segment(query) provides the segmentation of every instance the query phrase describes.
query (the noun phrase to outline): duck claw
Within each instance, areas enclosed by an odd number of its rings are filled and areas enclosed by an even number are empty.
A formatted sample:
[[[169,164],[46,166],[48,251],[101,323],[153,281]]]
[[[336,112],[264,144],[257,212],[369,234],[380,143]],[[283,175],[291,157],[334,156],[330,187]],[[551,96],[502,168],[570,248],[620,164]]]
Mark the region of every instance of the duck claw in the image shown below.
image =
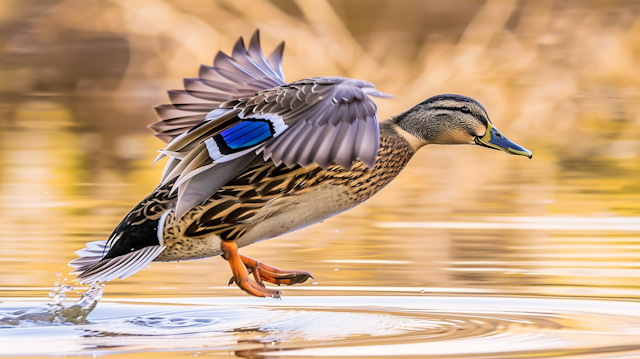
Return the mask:
[[[256,259],[240,255],[239,254],[241,260],[250,272],[252,272],[257,283],[264,286],[263,281],[269,282],[279,286],[283,284],[288,285],[299,284],[303,283],[310,278],[315,281],[315,279],[309,272],[293,270],[282,270],[265,264]]]

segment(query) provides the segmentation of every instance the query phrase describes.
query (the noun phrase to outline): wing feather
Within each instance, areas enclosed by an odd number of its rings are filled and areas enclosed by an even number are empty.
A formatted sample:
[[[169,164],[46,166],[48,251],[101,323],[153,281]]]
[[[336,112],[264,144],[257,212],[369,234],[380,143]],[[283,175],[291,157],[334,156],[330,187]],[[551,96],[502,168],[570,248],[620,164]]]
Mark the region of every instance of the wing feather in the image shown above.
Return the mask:
[[[195,127],[190,131],[186,133],[184,137],[176,138],[177,141],[170,142],[165,149],[169,151],[179,151],[191,143],[206,139],[238,122],[237,115],[241,112],[238,110],[232,110],[223,114],[218,117],[202,123],[199,127]]]
[[[284,50],[285,43],[281,42],[267,58],[267,62],[272,69],[278,74],[278,78],[285,82],[284,74],[282,68],[282,62]]]
[[[196,146],[196,148],[190,151],[171,172],[167,175],[167,179],[160,185],[163,185],[183,173],[192,161],[194,161],[200,154],[204,154],[208,156],[206,145],[203,143],[201,143]],[[172,192],[178,188],[174,186]]]
[[[279,73],[271,67],[265,58],[261,48],[259,32],[254,32],[250,40],[248,49],[248,53],[250,57],[259,69],[265,73],[268,77],[273,79],[284,80],[283,78],[280,78],[280,73]],[[280,68],[280,65],[277,67]]]
[[[303,161],[303,150],[306,143],[310,143],[311,136],[315,135],[314,127],[310,126],[306,127],[299,126],[304,129],[299,136],[300,141],[292,141],[290,148],[286,151],[294,158],[289,162],[295,163],[308,165],[312,162],[310,160],[306,161]]]
[[[189,175],[193,172],[200,169],[204,166],[208,166],[212,165],[212,161],[207,150],[205,145],[205,148],[198,153],[186,166],[180,173],[178,177],[174,186],[179,186],[185,181],[197,174]],[[186,163],[186,158],[182,161]]]
[[[303,132],[307,129],[302,126],[298,126],[297,128],[287,131],[277,139],[281,140],[278,147],[278,151],[275,155],[281,158],[288,167],[292,167],[296,164],[295,159],[295,152],[290,148],[296,143],[295,139]]]
[[[350,168],[352,165],[354,153],[353,152],[353,135],[357,129],[358,121],[356,121],[352,124],[344,123],[337,134],[336,139],[333,143],[330,155],[330,158],[334,160],[338,164],[344,168]]]
[[[316,163],[322,168],[327,168],[332,161],[331,152],[335,140],[343,124],[339,122],[336,126],[332,125],[326,126],[325,130],[319,139],[317,143],[317,148],[314,155],[313,160]]]
[[[365,124],[364,122],[365,131],[363,136],[363,140],[357,152],[360,154],[360,159],[370,168],[374,166],[379,146],[379,128],[376,117],[366,117]]]

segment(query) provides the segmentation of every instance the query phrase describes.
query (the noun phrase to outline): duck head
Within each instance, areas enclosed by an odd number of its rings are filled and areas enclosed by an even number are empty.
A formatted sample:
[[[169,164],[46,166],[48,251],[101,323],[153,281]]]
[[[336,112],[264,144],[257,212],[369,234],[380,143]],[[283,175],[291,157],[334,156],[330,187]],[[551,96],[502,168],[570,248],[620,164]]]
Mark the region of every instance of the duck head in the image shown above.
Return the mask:
[[[502,151],[509,154],[525,156],[531,158],[533,154],[529,150],[511,141],[496,129],[491,122],[483,106],[473,98],[457,95],[446,94],[432,97],[428,99],[399,115],[392,118],[400,128],[415,138],[414,142],[416,148],[429,144],[473,144]]]

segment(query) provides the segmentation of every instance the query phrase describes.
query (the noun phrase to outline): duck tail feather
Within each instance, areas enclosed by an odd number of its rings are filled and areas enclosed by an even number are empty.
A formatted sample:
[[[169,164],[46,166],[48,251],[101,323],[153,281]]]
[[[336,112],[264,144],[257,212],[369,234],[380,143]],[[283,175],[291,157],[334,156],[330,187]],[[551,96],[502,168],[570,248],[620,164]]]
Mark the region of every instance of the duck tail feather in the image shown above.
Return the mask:
[[[85,270],[99,262],[109,250],[106,239],[102,241],[95,241],[86,243],[86,247],[75,252],[79,256],[67,264],[71,267],[75,269],[69,274],[76,274],[81,273]]]
[[[82,272],[76,277],[80,284],[102,282],[104,282],[119,278],[123,279],[134,274],[146,266],[165,250],[166,246],[157,245],[155,246],[148,246],[132,252],[113,258],[103,260],[101,255],[99,259],[95,262],[78,267],[72,273]],[[74,265],[86,263],[96,257],[92,254],[96,252],[92,252],[91,256],[87,256],[85,260],[81,260],[86,257],[81,257],[73,261]],[[87,250],[86,248],[77,252],[81,252]]]

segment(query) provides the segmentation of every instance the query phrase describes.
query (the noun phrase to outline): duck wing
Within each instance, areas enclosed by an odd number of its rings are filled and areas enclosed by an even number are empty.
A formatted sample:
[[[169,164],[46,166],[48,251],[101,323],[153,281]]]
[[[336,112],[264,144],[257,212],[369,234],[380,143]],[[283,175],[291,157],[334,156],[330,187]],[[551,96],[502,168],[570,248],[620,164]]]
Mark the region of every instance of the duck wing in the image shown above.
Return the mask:
[[[376,115],[376,105],[368,94],[382,95],[369,82],[336,77],[308,79],[261,91],[253,96],[224,102],[206,116],[206,121],[172,140],[159,155],[170,157],[165,168],[161,185],[176,179],[174,190],[178,190],[177,217],[181,216],[194,206],[208,199],[228,181],[238,174],[261,153],[264,161],[272,160],[276,165],[283,163],[289,167],[300,166],[305,167],[315,163],[324,169],[334,162],[349,170],[354,162],[358,158],[370,168],[374,165],[379,147],[379,127]]]
[[[316,162],[322,169],[335,162],[348,169],[358,157],[370,168],[374,165],[379,145],[379,133],[375,102],[367,95],[384,96],[370,82],[338,77],[317,77],[286,84],[281,70],[282,43],[266,60],[261,50],[257,31],[246,49],[242,38],[236,42],[231,57],[219,52],[214,61],[214,67],[202,66],[199,79],[185,79],[185,91],[169,91],[172,104],[157,107],[162,120],[149,126],[158,132],[155,136],[170,141],[157,158],[169,157],[162,176],[160,187],[175,180],[172,191],[177,191],[176,214],[178,218],[196,205],[205,201],[242,171],[260,154],[278,164],[307,166]]]

